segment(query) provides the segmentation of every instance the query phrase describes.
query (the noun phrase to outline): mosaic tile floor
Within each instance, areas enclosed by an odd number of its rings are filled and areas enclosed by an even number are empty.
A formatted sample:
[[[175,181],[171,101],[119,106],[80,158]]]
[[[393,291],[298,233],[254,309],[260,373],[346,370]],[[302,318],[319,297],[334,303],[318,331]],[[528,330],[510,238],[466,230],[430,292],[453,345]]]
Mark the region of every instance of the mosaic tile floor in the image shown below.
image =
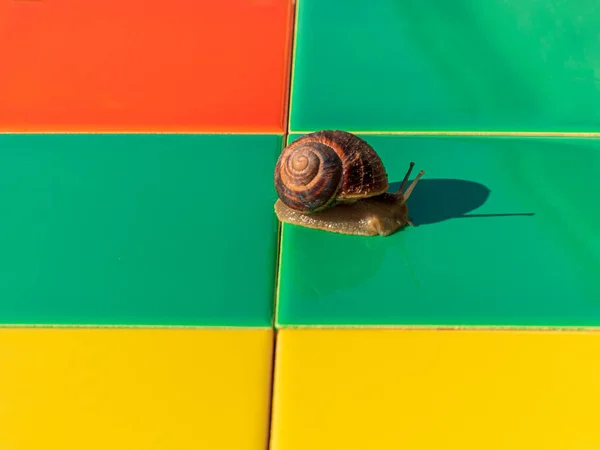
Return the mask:
[[[210,2],[0,0],[0,206],[0,449],[204,449],[217,450],[524,449],[567,450],[600,448],[593,406],[600,401],[600,277],[600,213],[594,202],[600,190],[600,40],[600,5],[588,0],[477,0],[440,1],[230,0]],[[341,128],[369,141],[383,160],[394,189],[411,161],[426,172],[408,203],[414,225],[388,237],[351,237],[278,223],[274,210],[273,170],[281,148],[308,132]]]

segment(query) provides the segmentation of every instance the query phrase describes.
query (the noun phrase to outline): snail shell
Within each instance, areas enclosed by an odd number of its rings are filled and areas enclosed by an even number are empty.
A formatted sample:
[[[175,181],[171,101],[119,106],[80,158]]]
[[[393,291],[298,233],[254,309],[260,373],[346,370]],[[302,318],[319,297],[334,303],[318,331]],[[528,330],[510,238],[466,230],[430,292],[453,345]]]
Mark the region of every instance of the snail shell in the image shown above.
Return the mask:
[[[381,159],[367,142],[349,132],[325,130],[308,134],[293,142],[284,149],[280,155],[275,168],[275,187],[280,200],[290,209],[307,214],[321,211],[337,203],[348,203],[385,193],[388,188],[388,177]]]

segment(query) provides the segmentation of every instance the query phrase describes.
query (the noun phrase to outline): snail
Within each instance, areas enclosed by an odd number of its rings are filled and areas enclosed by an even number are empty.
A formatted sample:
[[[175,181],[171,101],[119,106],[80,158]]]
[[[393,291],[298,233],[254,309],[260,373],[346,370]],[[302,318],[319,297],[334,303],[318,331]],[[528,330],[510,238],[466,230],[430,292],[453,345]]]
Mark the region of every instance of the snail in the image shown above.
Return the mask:
[[[388,176],[381,159],[372,147],[364,140],[350,133],[342,131],[323,130],[305,135],[285,147],[279,157],[275,167],[274,182],[278,198],[275,204],[275,213],[281,222],[342,234],[369,236],[388,236],[407,225],[413,225],[409,218],[406,202],[424,171],[420,172],[407,189],[403,192],[415,163],[411,163],[398,191],[394,193],[388,193]]]

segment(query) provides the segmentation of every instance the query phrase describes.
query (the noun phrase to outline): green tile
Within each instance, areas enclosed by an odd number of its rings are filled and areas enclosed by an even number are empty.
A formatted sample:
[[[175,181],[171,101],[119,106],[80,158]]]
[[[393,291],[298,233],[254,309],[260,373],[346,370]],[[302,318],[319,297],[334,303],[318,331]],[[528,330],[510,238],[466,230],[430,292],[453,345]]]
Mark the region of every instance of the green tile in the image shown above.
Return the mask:
[[[300,133],[330,128],[357,131],[445,130],[532,131],[600,131],[600,38],[600,3],[593,0],[431,0],[373,0],[366,3],[361,0],[299,0],[298,23],[292,104],[291,129]]]
[[[0,152],[0,324],[94,324],[270,326],[272,318],[277,226],[272,207],[276,195],[272,186],[273,168],[282,144],[282,136],[196,135],[0,135]]]
[[[388,237],[364,237],[340,235],[289,225],[284,226],[277,321],[279,325],[409,325],[600,326],[600,211],[597,198],[600,190],[600,140],[553,138],[425,137],[362,135],[380,154],[393,183],[401,180],[411,160],[416,162],[415,170],[427,171],[407,203],[415,225]]]

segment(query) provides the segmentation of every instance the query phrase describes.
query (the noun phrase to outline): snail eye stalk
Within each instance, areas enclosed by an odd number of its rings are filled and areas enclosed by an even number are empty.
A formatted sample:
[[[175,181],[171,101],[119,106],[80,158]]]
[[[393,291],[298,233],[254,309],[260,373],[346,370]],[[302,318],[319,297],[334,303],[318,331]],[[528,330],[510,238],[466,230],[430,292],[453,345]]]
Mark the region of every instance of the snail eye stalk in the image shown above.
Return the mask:
[[[404,178],[398,191],[400,193],[402,192],[407,182],[410,175],[415,164],[414,162],[410,162],[410,165],[408,170]]]
[[[413,181],[409,187],[407,189],[404,194],[404,201],[406,202],[410,196],[412,192],[420,178],[425,174],[424,170],[421,170],[417,176]]]

